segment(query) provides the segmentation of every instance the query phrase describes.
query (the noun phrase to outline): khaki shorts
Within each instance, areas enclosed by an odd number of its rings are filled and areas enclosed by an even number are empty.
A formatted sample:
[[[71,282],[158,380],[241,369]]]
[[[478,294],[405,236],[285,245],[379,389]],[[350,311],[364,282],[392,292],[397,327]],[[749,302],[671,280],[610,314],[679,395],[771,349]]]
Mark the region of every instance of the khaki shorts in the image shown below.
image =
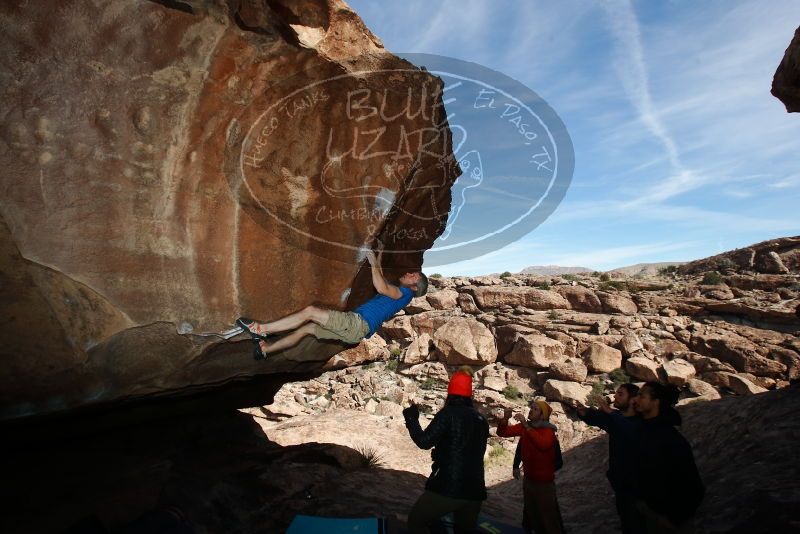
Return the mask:
[[[327,339],[340,340],[350,344],[357,344],[369,333],[369,327],[365,320],[358,313],[352,312],[343,312],[335,310],[329,310],[329,317],[326,323],[322,326],[316,325],[313,335],[319,339]]]

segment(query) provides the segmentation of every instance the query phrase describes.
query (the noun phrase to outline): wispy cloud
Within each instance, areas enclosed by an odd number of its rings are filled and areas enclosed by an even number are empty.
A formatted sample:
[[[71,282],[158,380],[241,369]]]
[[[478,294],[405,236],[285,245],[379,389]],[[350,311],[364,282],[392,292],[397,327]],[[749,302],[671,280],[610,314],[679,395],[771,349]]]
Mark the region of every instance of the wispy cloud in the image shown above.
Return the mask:
[[[672,165],[680,176],[686,171],[681,163],[677,147],[662,121],[653,103],[649,87],[648,76],[642,45],[640,28],[632,5],[629,0],[619,0],[604,3],[612,31],[619,43],[620,47],[617,69],[624,88],[638,111],[640,119],[649,130],[662,144]]]
[[[638,113],[638,118],[650,133],[659,141],[672,168],[673,172],[664,179],[658,181],[639,194],[630,204],[647,204],[664,201],[701,186],[703,181],[696,172],[685,167],[682,162],[677,145],[664,124],[653,102],[649,86],[647,67],[642,44],[640,27],[630,0],[618,0],[604,4],[612,32],[618,41],[617,71],[625,90]]]
[[[790,176],[773,183],[769,184],[769,187],[773,189],[784,189],[794,187],[800,185],[800,174],[798,175]]]

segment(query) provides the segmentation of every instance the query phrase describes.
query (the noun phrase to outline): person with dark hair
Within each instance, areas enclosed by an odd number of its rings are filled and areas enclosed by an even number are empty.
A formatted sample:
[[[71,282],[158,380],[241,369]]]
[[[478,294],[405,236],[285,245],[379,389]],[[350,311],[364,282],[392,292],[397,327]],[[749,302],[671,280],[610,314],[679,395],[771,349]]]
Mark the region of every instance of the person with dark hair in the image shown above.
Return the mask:
[[[516,418],[520,424],[508,425],[513,410],[506,409],[497,429],[497,435],[502,437],[520,436],[521,449],[523,462],[523,493],[524,505],[522,526],[524,531],[539,534],[559,534],[563,532],[562,520],[557,498],[555,486],[556,444],[555,426],[548,422],[553,409],[544,401],[540,400],[531,402],[527,420],[519,413]]]
[[[637,508],[636,481],[637,449],[641,427],[641,419],[637,416],[634,406],[639,389],[635,384],[628,383],[619,385],[614,395],[613,410],[601,396],[597,401],[598,409],[580,407],[576,409],[578,417],[589,425],[599,427],[609,434],[609,456],[607,476],[615,495],[615,505],[620,518],[622,534],[631,534],[643,532],[643,520]]]
[[[647,382],[640,390],[635,404],[636,410],[642,418],[637,465],[637,487],[639,498],[637,504],[645,523],[645,533],[654,534],[685,532],[689,527],[689,520],[702,501],[705,489],[696,466],[690,444],[675,427],[681,424],[681,418],[674,406],[678,399],[678,390],[673,386],[666,386],[657,382]]]
[[[413,534],[429,532],[428,525],[448,513],[453,513],[456,532],[470,532],[476,528],[482,503],[487,497],[485,485],[483,461],[489,435],[488,421],[472,406],[472,376],[469,367],[463,367],[454,373],[449,383],[445,405],[434,417],[426,429],[422,430],[419,421],[419,411],[416,405],[412,404],[402,412],[411,438],[417,446],[423,449],[433,448],[431,473],[425,485],[425,491],[416,501],[408,515],[408,531]]]
[[[382,250],[378,251],[377,258],[373,251],[368,251],[366,256],[371,266],[372,282],[378,294],[352,311],[329,310],[312,305],[275,321],[259,323],[243,317],[236,319],[236,326],[249,333],[254,342],[254,359],[262,359],[268,354],[287,349],[295,345],[305,336],[312,335],[319,339],[329,339],[342,341],[348,344],[356,345],[364,338],[373,335],[383,323],[409,304],[413,298],[425,295],[428,285],[428,278],[420,271],[410,271],[400,277],[397,285],[392,284],[384,277],[382,269]],[[289,334],[274,342],[267,343],[268,335],[291,330]]]

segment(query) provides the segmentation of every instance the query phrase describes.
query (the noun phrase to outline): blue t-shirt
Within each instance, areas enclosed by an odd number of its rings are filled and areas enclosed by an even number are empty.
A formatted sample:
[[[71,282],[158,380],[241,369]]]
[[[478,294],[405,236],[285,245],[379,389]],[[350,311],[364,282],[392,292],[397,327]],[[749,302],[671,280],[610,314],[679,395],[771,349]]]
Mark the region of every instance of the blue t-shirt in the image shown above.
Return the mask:
[[[354,312],[362,316],[369,326],[368,338],[380,328],[381,324],[393,316],[407,305],[411,301],[415,294],[413,290],[403,286],[399,288],[402,294],[400,298],[396,299],[380,294],[377,295],[354,310]]]

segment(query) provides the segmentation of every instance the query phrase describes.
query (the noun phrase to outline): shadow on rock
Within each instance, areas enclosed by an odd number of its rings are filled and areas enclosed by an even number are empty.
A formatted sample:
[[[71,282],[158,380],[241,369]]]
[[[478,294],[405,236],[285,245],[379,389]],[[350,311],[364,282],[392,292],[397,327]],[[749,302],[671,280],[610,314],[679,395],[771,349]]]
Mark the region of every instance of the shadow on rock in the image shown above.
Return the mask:
[[[134,426],[106,429],[102,433],[61,436],[8,446],[2,459],[3,481],[2,498],[7,507],[4,532],[139,532],[131,529],[138,524],[150,525],[150,532],[282,532],[297,513],[336,516],[394,516],[402,519],[424,486],[424,476],[376,467],[368,468],[361,452],[338,445],[314,443],[285,447],[271,443],[251,417],[238,411],[159,420]],[[168,525],[176,515],[175,529],[184,523],[190,530],[155,530],[153,525]]]

